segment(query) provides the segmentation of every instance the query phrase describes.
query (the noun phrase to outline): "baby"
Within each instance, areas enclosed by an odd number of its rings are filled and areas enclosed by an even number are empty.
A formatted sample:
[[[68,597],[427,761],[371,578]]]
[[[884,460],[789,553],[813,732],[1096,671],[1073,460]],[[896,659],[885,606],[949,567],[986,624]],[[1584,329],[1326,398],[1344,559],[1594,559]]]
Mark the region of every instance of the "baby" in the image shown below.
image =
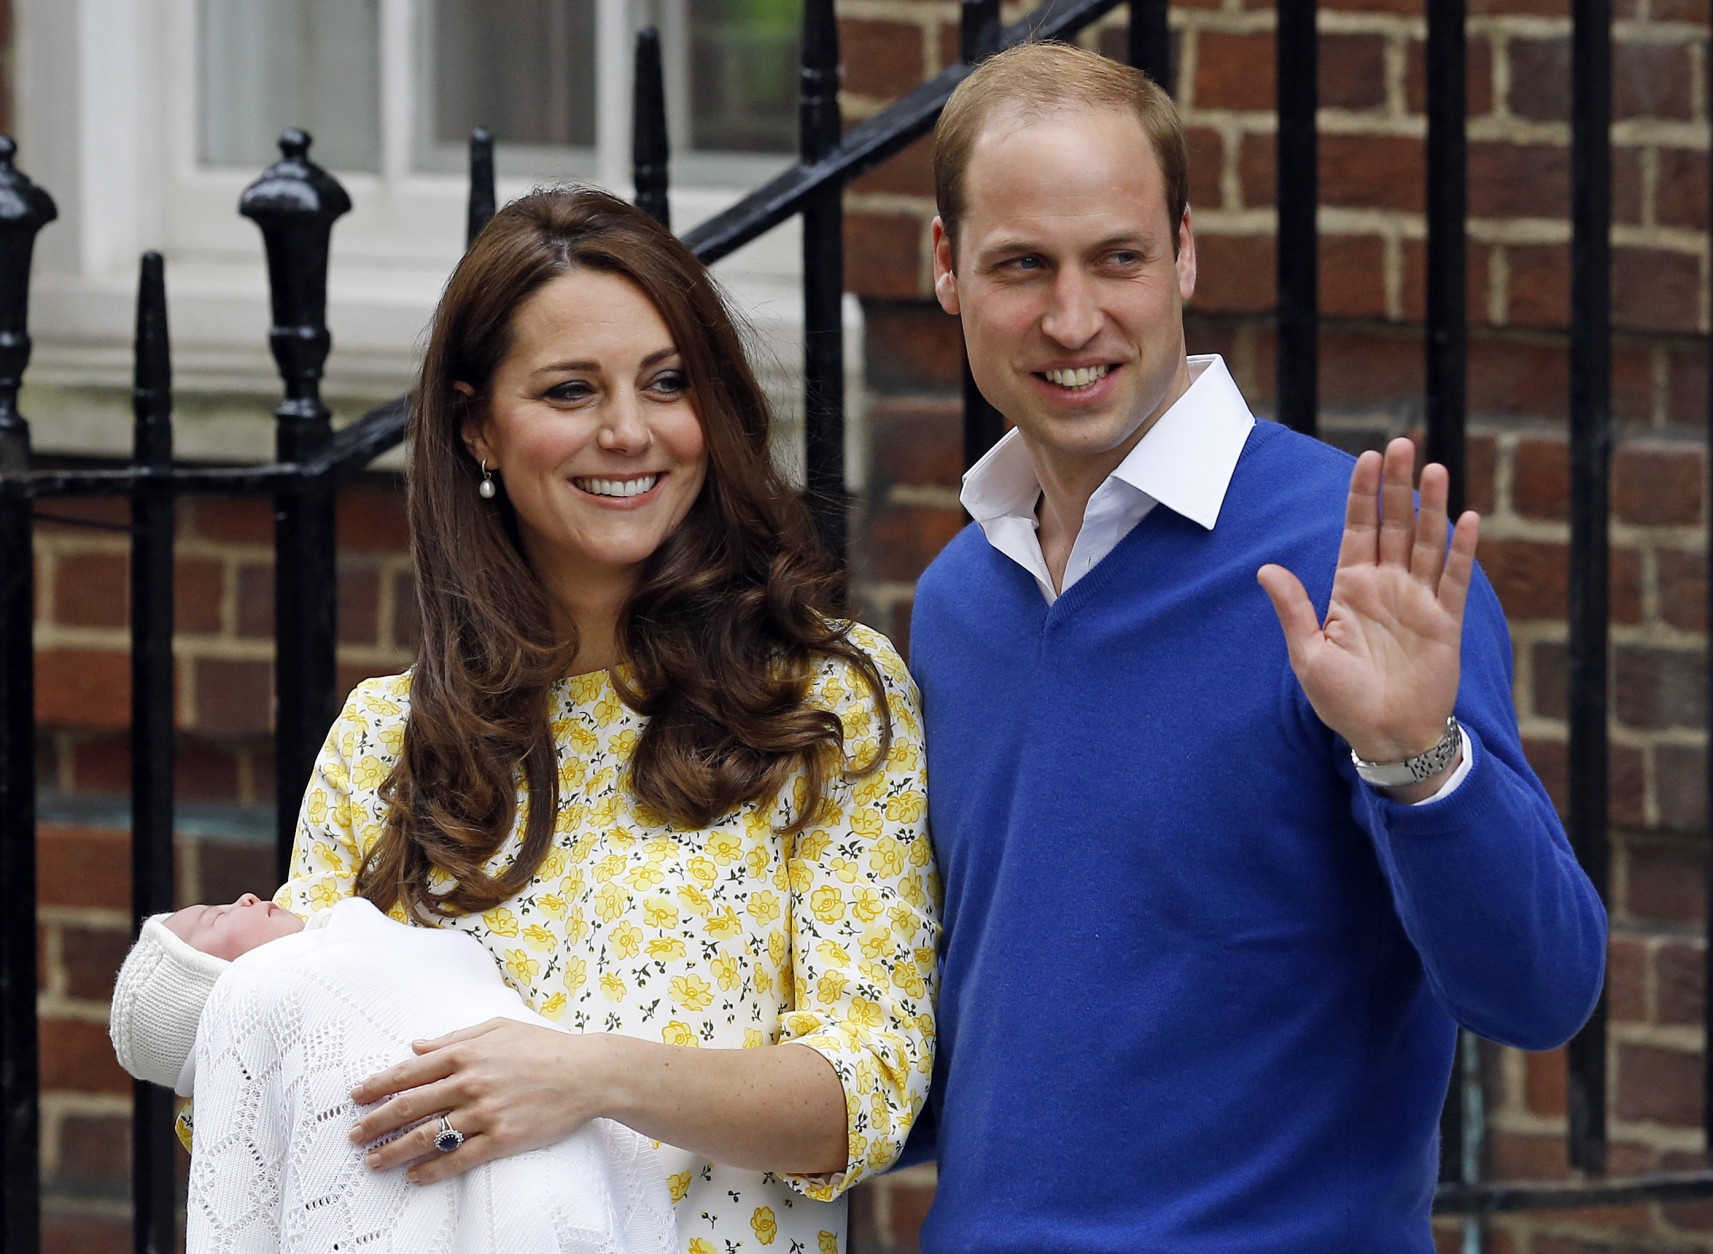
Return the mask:
[[[188,1254],[304,1251],[356,1247],[376,1252],[438,1250],[477,1254],[517,1250],[589,1254],[662,1254],[678,1248],[664,1177],[652,1145],[624,1126],[600,1119],[550,1147],[486,1163],[426,1187],[409,1184],[402,1170],[373,1171],[348,1136],[361,1111],[349,1094],[358,1081],[414,1055],[410,1044],[499,1016],[545,1025],[505,983],[485,948],[464,932],[399,924],[362,899],[347,899],[305,922],[271,903],[246,893],[228,906],[199,905],[149,919],[118,974],[110,1030],[120,1063],[132,1074],[194,1097],[195,1122],[187,1213]]]

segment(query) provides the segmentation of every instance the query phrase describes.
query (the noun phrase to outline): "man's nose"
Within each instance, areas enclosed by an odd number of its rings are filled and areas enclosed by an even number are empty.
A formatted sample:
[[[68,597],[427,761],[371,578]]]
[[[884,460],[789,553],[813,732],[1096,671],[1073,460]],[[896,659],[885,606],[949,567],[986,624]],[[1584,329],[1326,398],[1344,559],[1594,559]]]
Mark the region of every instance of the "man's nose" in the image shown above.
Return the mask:
[[[1099,307],[1093,285],[1076,267],[1065,267],[1056,278],[1051,291],[1050,303],[1042,322],[1043,332],[1056,343],[1067,348],[1079,348],[1093,339],[1103,325],[1104,317]]]

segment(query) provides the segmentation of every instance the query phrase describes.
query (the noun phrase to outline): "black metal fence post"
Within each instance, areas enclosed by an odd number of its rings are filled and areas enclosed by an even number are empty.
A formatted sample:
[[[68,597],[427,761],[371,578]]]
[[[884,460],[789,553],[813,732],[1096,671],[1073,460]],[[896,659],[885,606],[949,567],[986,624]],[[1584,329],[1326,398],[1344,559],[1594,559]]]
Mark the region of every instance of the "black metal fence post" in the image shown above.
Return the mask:
[[[486,127],[476,127],[472,131],[469,144],[470,186],[468,197],[466,247],[473,243],[476,237],[496,212],[496,198],[494,156],[494,136]]]
[[[1146,72],[1151,79],[1169,94],[1174,94],[1173,74],[1168,16],[1170,0],[1130,0],[1127,34],[1129,64]]]
[[[842,304],[844,275],[842,185],[834,182],[807,196],[802,207],[803,282],[804,292],[806,492],[823,542],[842,568],[846,558],[847,502],[844,459],[844,370]],[[806,0],[803,17],[800,113],[802,161],[821,161],[837,147],[842,132],[838,99],[838,34],[834,0]]]
[[[1316,433],[1318,408],[1318,182],[1316,129],[1318,44],[1315,0],[1279,0],[1276,5],[1277,111],[1277,377],[1279,421],[1310,436]]]
[[[1572,268],[1570,369],[1571,533],[1569,653],[1569,836],[1581,863],[1604,901],[1607,892],[1610,856],[1608,833],[1608,523],[1612,428],[1610,408],[1611,0],[1574,0],[1572,42]],[[1606,1164],[1606,1002],[1603,994],[1594,1014],[1569,1047],[1570,1160],[1574,1168],[1603,1175]]]
[[[0,135],[0,886],[5,892],[5,909],[0,912],[0,1250],[36,1251],[40,1241],[39,1074],[36,1003],[37,949],[33,615],[34,597],[30,500],[3,479],[29,469],[30,431],[15,402],[32,347],[27,331],[28,290],[35,235],[58,214],[52,198],[13,166],[14,140]]]
[[[1004,418],[978,389],[965,352],[962,363],[964,464],[966,468],[976,464],[1005,434]],[[960,8],[960,58],[966,65],[974,65],[997,51],[1001,44],[1001,10],[998,0],[962,0]]]
[[[668,187],[669,146],[659,32],[649,26],[637,32],[633,86],[633,176],[636,205],[670,230]]]
[[[1713,842],[1713,631],[1708,631],[1705,673],[1705,706],[1709,745],[1704,757],[1704,842]],[[1703,1060],[1703,1125],[1705,1158],[1713,1166],[1713,998],[1704,992],[1703,1019],[1704,1037]],[[1704,871],[1707,906],[1704,911],[1704,990],[1713,991],[1713,850],[1704,849]],[[1708,391],[1706,399],[1706,427],[1710,461],[1713,462],[1713,336],[1708,343]],[[1713,501],[1709,501],[1707,521],[1706,557],[1713,565]],[[1708,624],[1713,625],[1713,567],[1709,568],[1706,580]],[[1713,196],[1713,163],[1709,165],[1709,193]],[[1713,38],[1706,47],[1706,55],[1713,59]]]
[[[330,413],[320,399],[320,379],[331,341],[325,320],[330,234],[334,221],[352,207],[348,195],[336,180],[307,158],[310,136],[293,128],[280,137],[282,158],[243,194],[239,210],[262,228],[268,263],[272,311],[270,341],[287,396],[277,409],[277,456],[282,463],[302,463],[326,448],[332,439]],[[286,877],[300,799],[316,754],[334,716],[336,583],[335,522],[331,485],[324,476],[306,480],[297,493],[276,498],[276,761],[278,866],[281,879]]]
[[[137,306],[134,384],[134,465],[142,474],[132,500],[131,581],[132,686],[131,732],[132,812],[131,847],[133,934],[150,915],[170,910],[174,903],[174,838],[173,561],[175,500],[171,490],[172,448],[170,359],[163,258],[157,251],[142,257]],[[175,1248],[175,1157],[177,1144],[173,1129],[173,1094],[157,1085],[136,1081],[133,1096],[133,1165],[134,1247],[139,1254],[170,1254]]]

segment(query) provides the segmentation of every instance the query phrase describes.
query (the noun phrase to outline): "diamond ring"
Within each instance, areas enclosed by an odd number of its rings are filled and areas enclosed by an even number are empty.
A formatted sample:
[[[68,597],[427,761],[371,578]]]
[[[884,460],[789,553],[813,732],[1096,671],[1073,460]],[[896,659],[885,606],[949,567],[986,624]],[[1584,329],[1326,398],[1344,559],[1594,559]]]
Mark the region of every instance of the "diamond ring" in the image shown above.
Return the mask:
[[[434,1137],[433,1144],[436,1149],[443,1153],[448,1153],[458,1148],[464,1142],[464,1135],[452,1126],[447,1115],[443,1113],[439,1118],[439,1130]]]

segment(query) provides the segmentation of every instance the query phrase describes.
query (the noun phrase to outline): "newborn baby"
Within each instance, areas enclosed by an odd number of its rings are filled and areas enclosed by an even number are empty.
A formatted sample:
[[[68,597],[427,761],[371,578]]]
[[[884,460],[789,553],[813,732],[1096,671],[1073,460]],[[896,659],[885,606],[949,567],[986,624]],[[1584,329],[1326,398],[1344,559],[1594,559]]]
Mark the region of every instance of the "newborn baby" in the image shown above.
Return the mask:
[[[373,1171],[348,1136],[361,1111],[349,1094],[358,1081],[414,1055],[410,1044],[500,1016],[545,1025],[505,983],[485,949],[464,932],[397,924],[363,899],[344,900],[305,924],[289,912],[247,893],[228,906],[196,906],[148,920],[116,983],[110,1028],[119,1060],[132,1074],[194,1096],[194,1129],[187,1216],[189,1253],[332,1250],[500,1254],[514,1250],[593,1254],[662,1254],[678,1248],[664,1177],[651,1144],[620,1124],[598,1119],[556,1145],[490,1162],[434,1185],[411,1185],[401,1170]]]

